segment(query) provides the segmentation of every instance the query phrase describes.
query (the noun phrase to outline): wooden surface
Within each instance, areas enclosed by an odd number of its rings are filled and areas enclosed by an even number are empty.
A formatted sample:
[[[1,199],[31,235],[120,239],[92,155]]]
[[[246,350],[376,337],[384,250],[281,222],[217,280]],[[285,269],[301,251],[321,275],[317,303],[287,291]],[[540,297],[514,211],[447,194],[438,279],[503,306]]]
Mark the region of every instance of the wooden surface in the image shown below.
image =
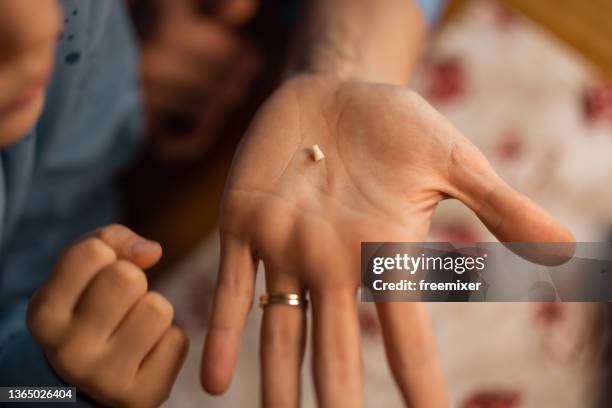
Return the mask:
[[[168,168],[145,159],[127,177],[126,188],[129,213],[129,225],[146,236],[161,241],[165,251],[164,261],[158,271],[162,271],[193,249],[197,243],[213,231],[217,220],[219,203],[232,154],[238,142],[257,106],[274,87],[275,75],[279,70],[283,57],[282,46],[278,46],[278,38],[287,38],[288,34],[278,35],[278,31],[284,28],[267,25],[264,20],[252,34],[260,41],[268,59],[267,70],[272,73],[258,84],[253,98],[232,119],[231,123],[221,133],[219,142],[208,156],[187,166]],[[605,74],[612,78],[612,0],[500,0],[504,5],[518,11],[552,32],[592,61]],[[442,25],[466,4],[467,0],[451,0]]]
[[[612,0],[497,0],[507,7],[522,14],[548,30],[564,42],[577,50],[597,67],[603,75],[612,79]],[[446,19],[451,18],[453,14],[460,10],[469,0],[451,0],[446,15]]]

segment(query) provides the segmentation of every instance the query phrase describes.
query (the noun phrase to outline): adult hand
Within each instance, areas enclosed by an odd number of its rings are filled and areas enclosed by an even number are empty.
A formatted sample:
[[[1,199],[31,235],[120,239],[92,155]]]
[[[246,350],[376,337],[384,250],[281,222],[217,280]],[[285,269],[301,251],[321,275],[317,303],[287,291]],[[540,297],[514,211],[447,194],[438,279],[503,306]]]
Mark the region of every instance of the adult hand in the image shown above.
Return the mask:
[[[342,81],[319,75],[303,75],[288,81],[269,99],[256,116],[236,156],[226,188],[221,215],[221,263],[210,326],[204,350],[202,370],[202,384],[210,393],[221,393],[228,387],[235,367],[243,325],[252,303],[256,260],[264,261],[267,292],[309,292],[312,308],[314,378],[320,407],[356,407],[362,405],[362,382],[356,295],[360,282],[360,241],[425,241],[434,209],[441,200],[453,196],[468,205],[501,241],[572,242],[573,235],[525,197],[514,191],[497,176],[484,157],[464,136],[414,92],[403,87],[361,82]],[[381,303],[377,305],[390,366],[407,404],[416,407],[448,407],[448,399],[427,316],[422,303]],[[264,309],[261,338],[263,401],[266,407],[299,406],[300,367],[304,349],[305,315],[299,307],[275,306]],[[324,161],[312,161],[310,146],[317,143],[325,154]]]

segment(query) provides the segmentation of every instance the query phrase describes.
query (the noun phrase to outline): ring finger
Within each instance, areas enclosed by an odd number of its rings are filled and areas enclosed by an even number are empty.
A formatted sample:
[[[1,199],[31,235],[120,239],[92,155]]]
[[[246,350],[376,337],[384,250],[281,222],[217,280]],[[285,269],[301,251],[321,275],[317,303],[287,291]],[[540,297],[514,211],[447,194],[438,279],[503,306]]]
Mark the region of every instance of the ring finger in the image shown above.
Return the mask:
[[[305,346],[306,318],[305,308],[298,306],[268,303],[264,308],[261,330],[260,351],[261,355],[263,402],[263,407],[298,407],[300,402],[300,374]],[[274,271],[266,272],[266,284],[268,293],[301,294],[302,290],[294,277]]]

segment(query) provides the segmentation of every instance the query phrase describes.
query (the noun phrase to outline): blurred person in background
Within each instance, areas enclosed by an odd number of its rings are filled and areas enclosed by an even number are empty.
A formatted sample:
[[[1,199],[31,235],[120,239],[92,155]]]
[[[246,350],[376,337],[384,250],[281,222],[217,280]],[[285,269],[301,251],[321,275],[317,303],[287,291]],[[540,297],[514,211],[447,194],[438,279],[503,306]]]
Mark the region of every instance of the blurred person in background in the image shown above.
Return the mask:
[[[256,78],[261,66],[261,59],[254,45],[243,33],[244,26],[250,22],[260,6],[257,0],[218,1],[212,0],[129,0],[129,4],[141,42],[141,71],[151,148],[155,157],[167,163],[187,162],[202,156],[210,148],[228,115],[248,96],[249,85]]]

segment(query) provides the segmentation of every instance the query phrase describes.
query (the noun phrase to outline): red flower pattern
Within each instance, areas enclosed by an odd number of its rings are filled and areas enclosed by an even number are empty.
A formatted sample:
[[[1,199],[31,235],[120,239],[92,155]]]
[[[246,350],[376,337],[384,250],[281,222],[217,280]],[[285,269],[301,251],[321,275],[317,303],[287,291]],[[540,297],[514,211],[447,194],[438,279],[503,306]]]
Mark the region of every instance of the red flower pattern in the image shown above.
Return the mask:
[[[602,81],[585,90],[582,100],[583,104],[583,112],[587,122],[591,124],[603,121],[612,125],[612,83]]]
[[[455,100],[464,94],[467,80],[467,75],[460,59],[450,57],[443,60],[433,62],[427,66],[425,74],[425,88],[424,95],[431,103],[447,103]]]
[[[486,391],[484,392],[477,393],[468,398],[462,406],[464,408],[509,408],[518,407],[520,400],[520,395],[518,392],[510,391]]]
[[[499,158],[504,161],[513,161],[519,158],[523,154],[525,150],[523,140],[519,136],[518,132],[514,129],[508,129],[501,134],[495,150]]]

